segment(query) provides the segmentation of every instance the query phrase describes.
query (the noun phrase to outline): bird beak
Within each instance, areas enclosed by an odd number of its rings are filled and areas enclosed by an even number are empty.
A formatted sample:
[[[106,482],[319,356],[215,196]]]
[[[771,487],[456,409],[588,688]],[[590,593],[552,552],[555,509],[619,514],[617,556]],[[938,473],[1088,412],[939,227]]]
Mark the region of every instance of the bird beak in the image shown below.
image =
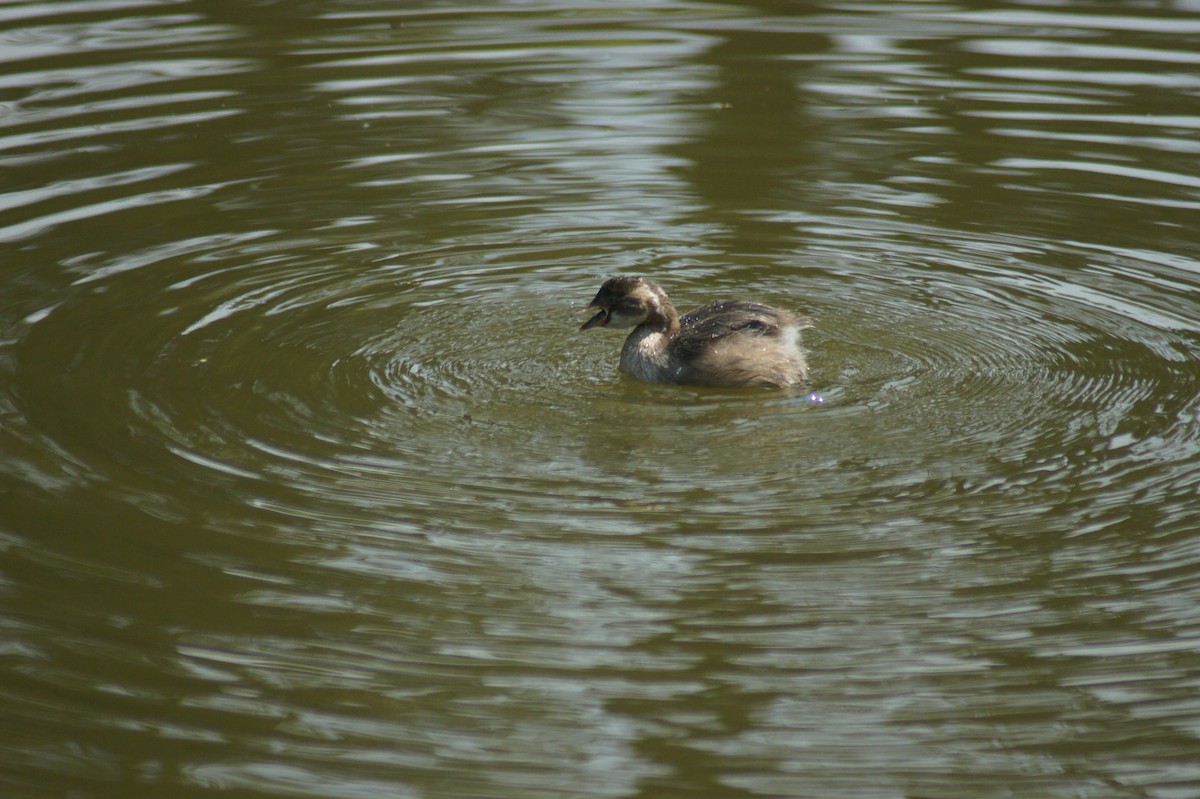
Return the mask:
[[[597,312],[582,324],[579,329],[581,331],[587,330],[593,327],[601,327],[607,325],[609,321],[608,311],[601,307]],[[595,309],[598,306],[590,305],[584,308],[579,309],[578,313],[585,314]]]

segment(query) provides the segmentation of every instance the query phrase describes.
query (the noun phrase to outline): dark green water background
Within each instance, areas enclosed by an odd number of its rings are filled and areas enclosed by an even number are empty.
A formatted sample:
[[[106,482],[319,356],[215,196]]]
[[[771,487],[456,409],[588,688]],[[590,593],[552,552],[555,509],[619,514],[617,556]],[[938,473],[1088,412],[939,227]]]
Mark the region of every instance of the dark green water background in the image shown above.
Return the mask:
[[[1119,798],[1200,797],[1200,4],[1193,2],[529,2],[445,3],[90,0],[52,3],[0,2],[0,795],[7,797],[401,797],[414,799]],[[722,297],[755,298],[811,315],[812,384],[804,395],[643,387],[616,377],[617,334],[578,334],[573,310],[614,272],[651,274],[685,308]]]

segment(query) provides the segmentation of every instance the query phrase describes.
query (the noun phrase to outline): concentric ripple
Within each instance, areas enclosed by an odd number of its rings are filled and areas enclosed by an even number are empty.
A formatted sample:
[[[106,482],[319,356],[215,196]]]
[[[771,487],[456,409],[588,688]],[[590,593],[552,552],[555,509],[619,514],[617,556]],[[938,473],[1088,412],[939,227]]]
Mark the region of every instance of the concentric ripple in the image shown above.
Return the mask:
[[[503,269],[468,275],[436,253],[380,256],[341,253],[301,264],[298,256],[235,264],[241,248],[155,264],[156,271],[176,274],[156,297],[135,299],[123,292],[124,272],[82,280],[74,298],[31,319],[18,356],[23,364],[61,363],[61,370],[32,369],[17,383],[29,416],[49,439],[105,475],[116,457],[146,481],[245,483],[241,491],[300,491],[284,504],[318,500],[352,514],[361,501],[375,508],[445,502],[457,507],[544,494],[541,525],[561,522],[563,496],[607,496],[633,502],[652,482],[665,497],[685,501],[700,484],[738,525],[779,522],[767,514],[748,519],[730,497],[778,510],[861,490],[845,469],[896,470],[892,490],[908,490],[930,479],[993,480],[997,463],[1035,465],[1044,449],[1105,448],[1113,442],[1185,452],[1195,443],[1194,398],[1199,385],[1193,333],[1141,324],[1137,308],[1110,294],[1104,303],[1062,302],[1059,282],[1037,276],[1039,266],[1065,254],[994,242],[987,260],[974,248],[955,253],[920,242],[911,230],[893,239],[883,264],[867,252],[822,265],[755,284],[732,276],[728,285],[819,318],[808,338],[815,369],[812,389],[795,396],[640,386],[619,380],[613,368],[620,336],[575,333],[571,312],[596,282],[547,264],[542,278],[508,279]],[[1056,477],[1106,488],[1096,501],[1119,504],[1138,484],[1114,493],[1107,476],[1123,469],[1119,456],[1080,464]],[[666,264],[660,277],[684,306],[723,294],[725,286],[702,285]],[[1013,281],[1003,267],[1016,257],[1027,258],[1027,278]],[[510,251],[492,256],[536,263],[538,251]],[[1030,479],[1019,470],[1001,481],[1017,485]],[[837,514],[825,501],[806,515]],[[743,481],[749,456],[756,474]]]

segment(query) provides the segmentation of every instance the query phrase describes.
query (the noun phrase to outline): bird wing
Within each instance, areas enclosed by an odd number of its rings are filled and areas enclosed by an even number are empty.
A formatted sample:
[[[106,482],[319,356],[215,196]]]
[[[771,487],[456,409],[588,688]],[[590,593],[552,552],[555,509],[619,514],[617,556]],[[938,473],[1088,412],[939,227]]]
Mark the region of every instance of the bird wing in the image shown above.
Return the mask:
[[[688,313],[680,318],[681,334],[675,339],[688,354],[713,345],[714,341],[735,334],[754,336],[778,336],[785,325],[800,324],[800,320],[790,313],[752,302],[726,300],[709,304]]]

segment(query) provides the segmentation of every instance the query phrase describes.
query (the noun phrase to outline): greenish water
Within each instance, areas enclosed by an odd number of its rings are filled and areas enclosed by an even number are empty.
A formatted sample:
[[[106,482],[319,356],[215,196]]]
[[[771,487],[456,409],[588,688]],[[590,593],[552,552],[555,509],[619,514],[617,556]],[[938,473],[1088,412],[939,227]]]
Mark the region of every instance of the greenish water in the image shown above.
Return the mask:
[[[1200,795],[1200,165],[1200,7],[1194,3],[612,3],[152,2],[0,3],[0,776],[3,796],[556,797],[1194,797]],[[810,316],[811,386],[799,395],[639,386],[617,377],[618,334],[577,334],[573,312],[612,273],[652,275],[684,309],[724,296],[762,300]]]

